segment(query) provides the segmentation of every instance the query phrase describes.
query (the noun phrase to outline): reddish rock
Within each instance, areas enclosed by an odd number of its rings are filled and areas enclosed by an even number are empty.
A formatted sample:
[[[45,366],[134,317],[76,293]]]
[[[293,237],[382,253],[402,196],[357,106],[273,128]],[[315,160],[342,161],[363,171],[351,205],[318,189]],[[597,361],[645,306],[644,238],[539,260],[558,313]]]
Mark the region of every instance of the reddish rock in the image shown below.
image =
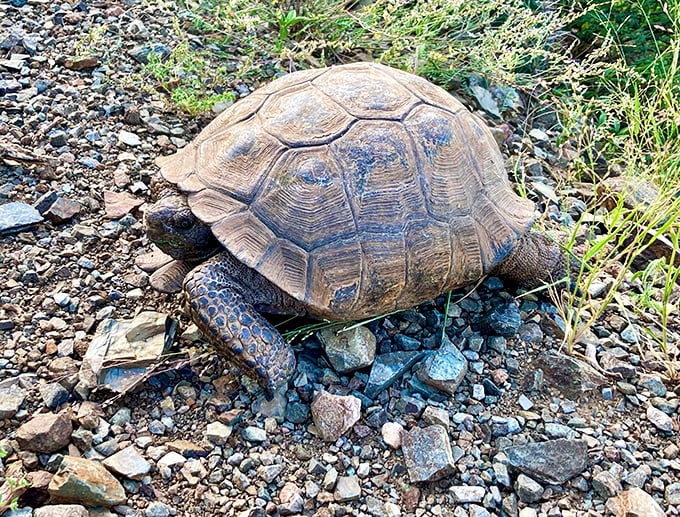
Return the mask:
[[[39,453],[48,454],[56,451],[68,445],[73,430],[70,417],[65,413],[56,414],[48,413],[38,415],[24,424],[17,430],[16,437],[19,444],[22,449]]]
[[[144,203],[144,201],[129,194],[110,191],[104,191],[105,214],[108,219],[118,219],[128,214]]]
[[[316,394],[314,399],[310,407],[314,423],[321,438],[326,441],[335,441],[353,426],[359,419],[361,415],[361,402],[357,397],[351,396],[344,396],[334,395],[322,390]]]

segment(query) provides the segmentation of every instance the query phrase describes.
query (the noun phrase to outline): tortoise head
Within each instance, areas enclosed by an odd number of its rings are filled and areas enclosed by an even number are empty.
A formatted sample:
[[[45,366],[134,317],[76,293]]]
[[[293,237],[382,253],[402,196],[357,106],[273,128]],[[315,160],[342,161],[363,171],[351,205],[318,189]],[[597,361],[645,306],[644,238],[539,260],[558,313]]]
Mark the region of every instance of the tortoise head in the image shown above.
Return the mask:
[[[218,251],[221,246],[213,234],[209,226],[198,219],[192,212],[185,197],[171,191],[159,199],[156,203],[146,210],[144,218],[145,229],[148,237],[165,253],[176,259],[183,260],[196,260],[206,258]]]

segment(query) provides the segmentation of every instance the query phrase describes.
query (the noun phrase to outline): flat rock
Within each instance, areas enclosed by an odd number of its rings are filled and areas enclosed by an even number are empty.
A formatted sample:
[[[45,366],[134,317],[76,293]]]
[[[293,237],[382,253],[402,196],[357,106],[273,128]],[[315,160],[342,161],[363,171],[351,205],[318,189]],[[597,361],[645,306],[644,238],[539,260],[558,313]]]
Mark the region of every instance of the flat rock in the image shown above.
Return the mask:
[[[12,202],[0,205],[0,234],[6,234],[20,231],[32,225],[42,222],[43,218],[39,212],[33,206],[19,202]]]
[[[453,494],[455,502],[460,504],[471,503],[477,503],[482,501],[486,493],[486,489],[482,486],[473,486],[463,485],[461,486],[451,486],[449,489]]]
[[[594,390],[601,386],[605,386],[608,382],[607,378],[585,362],[564,354],[553,352],[546,352],[538,356],[534,363],[535,367],[542,370],[544,378],[553,387],[569,398],[576,399],[586,392]]]
[[[476,322],[473,328],[481,333],[489,335],[495,335],[507,337],[512,337],[516,335],[520,326],[522,325],[522,318],[517,304],[514,301],[497,305],[489,312]]]
[[[334,493],[333,493],[335,501],[340,502],[347,502],[357,500],[361,497],[361,487],[357,476],[340,476],[337,480]]]
[[[48,488],[52,501],[64,503],[78,503],[87,506],[102,506],[109,507],[124,503],[126,499],[125,492],[122,486],[116,479],[101,463],[91,460],[69,456],[64,456],[61,464],[51,481]]]
[[[320,437],[326,441],[335,441],[353,426],[359,419],[361,415],[361,400],[351,395],[347,396],[334,395],[329,393],[324,390],[317,392],[310,406],[313,420]]]
[[[403,434],[402,439],[402,450],[406,466],[411,482],[422,482],[438,480],[452,473],[454,469],[455,464],[449,439],[446,429],[440,425],[432,425],[425,428],[415,428]]]
[[[318,337],[331,364],[338,373],[347,373],[370,366],[374,362],[376,347],[376,338],[370,330],[363,326],[354,327],[344,331],[342,325],[325,328],[318,332]]]
[[[467,371],[468,365],[467,360],[455,345],[446,337],[440,348],[435,352],[426,358],[416,374],[419,380],[428,385],[445,392],[453,395],[462,381]]]
[[[224,424],[216,421],[217,422],[212,422],[206,426],[206,430],[205,434],[207,439],[212,443],[219,445],[223,445],[227,440],[233,431],[233,427]]]
[[[68,445],[70,441],[71,434],[73,430],[71,420],[67,413],[51,414],[53,413],[47,413],[38,415],[19,427],[16,433],[16,438],[19,444],[22,449],[40,453],[47,454],[54,452]]]
[[[422,357],[424,353],[419,351],[410,351],[408,352],[394,352],[379,355],[375,358],[364,393],[368,398],[374,398],[383,391],[389,387],[415,364]]]
[[[537,482],[529,476],[520,473],[515,484],[515,490],[519,498],[519,500],[525,503],[533,503],[541,499],[544,491],[543,487]]]
[[[105,216],[110,219],[119,219],[128,214],[144,203],[144,200],[124,192],[117,192],[105,190],[103,193],[105,208]]]
[[[37,508],[33,511],[33,517],[89,517],[88,509],[81,505],[67,504],[59,504],[57,505],[49,505]]]
[[[139,452],[135,447],[129,446],[104,459],[102,463],[110,470],[128,478],[138,480],[143,478],[151,469],[151,465]]]
[[[510,465],[522,472],[546,483],[560,485],[584,471],[588,465],[589,461],[587,443],[583,440],[560,439],[543,442],[537,442],[508,447],[504,451],[508,458]]]
[[[9,389],[0,389],[0,419],[10,418],[15,415],[23,403],[27,395],[26,391],[16,386],[11,386]]]
[[[632,487],[618,495],[607,500],[606,507],[615,517],[664,517],[666,514],[652,496],[648,494],[641,489],[636,487]]]
[[[646,412],[647,419],[659,430],[669,434],[673,432],[673,422],[670,416],[658,409],[651,405],[649,405]]]
[[[47,210],[44,212],[44,216],[52,222],[58,224],[65,222],[71,219],[82,212],[83,206],[78,202],[67,198],[57,197]]]

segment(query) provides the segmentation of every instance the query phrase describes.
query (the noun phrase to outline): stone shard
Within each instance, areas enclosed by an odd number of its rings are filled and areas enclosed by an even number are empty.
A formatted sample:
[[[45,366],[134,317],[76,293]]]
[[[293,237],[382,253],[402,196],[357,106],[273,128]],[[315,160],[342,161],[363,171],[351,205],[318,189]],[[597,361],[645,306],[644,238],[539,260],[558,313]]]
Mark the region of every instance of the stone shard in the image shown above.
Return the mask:
[[[608,384],[608,379],[588,364],[573,357],[554,352],[547,352],[538,356],[534,364],[537,369],[541,369],[546,380],[555,388],[570,399],[578,399],[583,393]]]
[[[130,446],[119,451],[103,460],[103,464],[111,470],[125,477],[138,480],[143,478],[151,469],[151,464],[139,453],[135,447]]]
[[[440,425],[432,425],[425,428],[415,428],[403,434],[402,439],[402,450],[406,466],[411,482],[420,482],[435,481],[444,477],[453,472],[455,464],[449,439],[446,429]]]
[[[382,354],[375,358],[364,393],[368,398],[374,398],[380,393],[389,387],[415,364],[425,354],[422,352],[415,351],[411,352],[397,352]]]
[[[504,451],[508,458],[510,465],[522,472],[542,482],[559,485],[578,475],[587,468],[589,461],[587,443],[583,440],[560,439],[543,442],[537,442],[508,447]]]

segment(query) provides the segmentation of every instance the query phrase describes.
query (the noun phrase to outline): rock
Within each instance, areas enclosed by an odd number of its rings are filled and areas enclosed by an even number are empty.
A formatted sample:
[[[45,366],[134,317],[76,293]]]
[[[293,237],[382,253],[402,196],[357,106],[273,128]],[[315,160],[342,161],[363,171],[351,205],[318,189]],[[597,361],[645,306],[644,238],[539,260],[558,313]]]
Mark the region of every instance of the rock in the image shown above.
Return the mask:
[[[282,488],[279,493],[280,504],[276,507],[282,516],[298,514],[302,513],[304,506],[304,499],[302,495],[302,491],[293,482],[287,482]]]
[[[545,483],[560,485],[584,471],[587,467],[589,461],[587,443],[583,440],[560,439],[543,442],[537,442],[508,447],[504,451],[508,458],[510,465],[521,471]]]
[[[585,392],[594,390],[601,386],[606,386],[609,380],[588,364],[573,357],[564,354],[553,352],[546,352],[538,356],[534,362],[535,367],[542,370],[544,378],[556,389],[569,398],[577,399]]]
[[[482,502],[487,490],[482,486],[468,486],[464,485],[462,486],[452,486],[448,489],[452,492],[455,502],[459,504]]]
[[[481,333],[489,335],[497,335],[507,337],[512,337],[516,335],[519,328],[522,324],[522,318],[518,307],[516,303],[514,301],[494,306],[492,310],[482,318],[476,322],[473,328]]]
[[[94,56],[78,56],[69,58],[65,61],[64,66],[72,70],[82,70],[94,68],[99,66],[99,60]]]
[[[116,479],[108,472],[104,466],[96,461],[69,456],[64,456],[61,464],[47,487],[53,502],[78,503],[88,506],[102,506],[109,507],[124,503],[126,499],[124,489]]]
[[[383,391],[389,387],[416,363],[423,356],[424,352],[415,351],[411,352],[394,352],[379,355],[375,358],[364,393],[367,397],[374,398]]]
[[[158,466],[159,470],[171,469],[173,466],[182,465],[188,460],[185,457],[175,451],[171,451],[161,457],[158,461]]]
[[[345,396],[333,395],[323,390],[316,393],[310,407],[314,423],[318,433],[321,438],[326,441],[335,441],[347,431],[358,421],[361,416],[361,400],[351,395]]]
[[[384,441],[388,446],[395,450],[400,448],[402,443],[402,438],[405,431],[402,425],[398,423],[390,422],[386,422],[381,428],[381,434]]]
[[[145,510],[145,517],[169,517],[177,514],[170,507],[163,503],[159,501],[152,501]]]
[[[421,417],[424,423],[430,425],[437,424],[442,425],[446,429],[448,429],[450,424],[450,419],[448,411],[434,406],[427,406],[424,410]]]
[[[12,386],[7,389],[0,389],[0,420],[7,418],[12,418],[17,412],[25,400],[27,395],[26,391],[16,386]]]
[[[42,222],[43,218],[35,208],[28,204],[17,202],[12,202],[0,205],[0,235],[21,231],[30,226]]]
[[[680,504],[680,482],[674,482],[667,486],[665,490],[665,499],[667,504],[675,506]]]
[[[108,219],[119,219],[128,214],[144,203],[144,200],[131,195],[130,194],[104,190],[103,194],[105,206],[105,214]]]
[[[47,383],[39,386],[38,390],[43,401],[48,409],[55,409],[59,406],[67,401],[69,397],[69,393],[60,383]]]
[[[445,428],[439,425],[432,425],[425,428],[415,428],[403,434],[402,439],[402,450],[406,466],[411,482],[435,481],[452,473],[455,466],[448,434]]]
[[[280,464],[275,464],[271,465],[261,465],[257,470],[257,475],[267,483],[272,483],[276,481],[284,469],[284,465]]]
[[[68,445],[70,441],[71,434],[73,430],[71,420],[68,414],[64,412],[56,415],[50,413],[46,414],[39,414],[21,426],[16,433],[16,438],[21,448],[25,450],[46,454],[54,452]]]
[[[658,429],[668,434],[673,434],[673,422],[670,416],[658,409],[651,405],[649,405],[646,412],[647,419]]]
[[[102,463],[109,469],[119,474],[128,478],[138,480],[143,478],[151,469],[151,464],[139,453],[135,447],[129,446],[104,459]]]
[[[361,497],[361,489],[358,478],[357,476],[340,476],[337,481],[334,493],[334,499],[338,502],[347,502],[357,500]]]
[[[33,517],[89,517],[88,509],[80,505],[62,504],[60,505],[49,505],[37,508],[33,511]]]
[[[605,500],[618,494],[622,491],[622,487],[618,477],[613,474],[609,471],[602,471],[595,475],[592,480],[593,489]]]
[[[224,424],[220,422],[212,422],[206,426],[205,434],[207,439],[212,443],[217,445],[221,445],[225,444],[227,440],[232,433],[233,427]]]
[[[435,352],[426,358],[421,366],[416,373],[418,379],[428,385],[450,394],[453,395],[462,381],[467,371],[468,364],[467,360],[454,344],[447,338],[445,338],[440,348]]]
[[[75,216],[81,213],[83,206],[76,201],[66,198],[58,197],[45,212],[43,215],[53,223],[56,224],[60,224],[70,220]]]
[[[141,139],[137,134],[123,130],[120,130],[118,136],[118,141],[128,146],[135,147],[141,145]]]
[[[203,457],[208,454],[206,450],[201,446],[190,441],[184,440],[175,440],[164,443],[170,451],[173,451],[178,453],[185,457]]]
[[[354,327],[343,331],[344,325],[336,325],[324,329],[318,332],[318,337],[331,364],[338,373],[346,373],[361,369],[371,365],[374,361],[376,348],[376,338],[370,330],[363,326]]]
[[[619,377],[619,376],[625,379],[633,378],[637,373],[637,369],[631,364],[618,358],[612,352],[605,351],[599,357],[600,366],[608,373],[614,376]]]
[[[540,500],[542,497],[544,489],[541,485],[530,477],[523,474],[519,474],[515,486],[515,490],[519,498],[519,500],[525,503],[533,503]]]
[[[242,430],[242,434],[243,438],[247,441],[254,442],[263,442],[267,440],[267,434],[265,430],[261,428],[254,426],[248,426]]]
[[[639,488],[633,487],[606,501],[606,508],[616,517],[665,517],[665,513],[656,501],[648,494]]]

